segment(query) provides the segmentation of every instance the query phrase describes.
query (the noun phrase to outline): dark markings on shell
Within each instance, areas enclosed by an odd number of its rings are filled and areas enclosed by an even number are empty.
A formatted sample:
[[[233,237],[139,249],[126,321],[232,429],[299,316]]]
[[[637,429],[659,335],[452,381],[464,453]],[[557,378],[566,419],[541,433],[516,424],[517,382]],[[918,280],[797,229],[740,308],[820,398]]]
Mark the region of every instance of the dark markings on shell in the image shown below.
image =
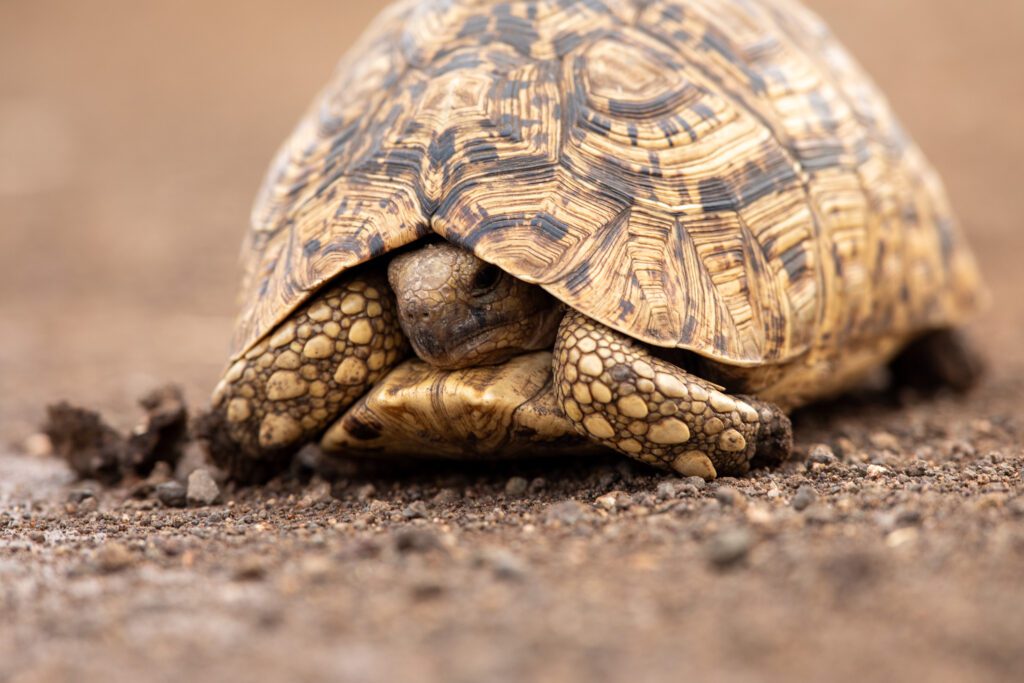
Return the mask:
[[[321,247],[321,243],[319,239],[314,238],[311,239],[304,245],[303,250],[304,254],[308,257],[312,257],[314,255],[318,253]]]
[[[456,130],[450,127],[440,135],[432,140],[428,150],[428,156],[432,165],[438,168],[445,167],[448,163],[456,154]]]
[[[346,420],[345,425],[346,429],[354,438],[365,441],[375,440],[381,436],[382,425],[374,425],[362,420],[350,419]]]
[[[819,344],[944,324],[962,318],[976,299],[980,280],[934,174],[875,90],[814,16],[791,0],[522,0],[514,3],[467,0],[401,0],[344,63],[275,163],[254,212],[245,300],[234,347],[242,353],[326,281],[359,264],[435,231],[518,277],[537,282],[568,305],[644,341],[686,348],[729,363],[784,362]]]
[[[786,273],[789,275],[790,280],[798,280],[806,269],[807,265],[807,253],[804,245],[795,245],[781,255],[781,259],[784,265]]]
[[[537,234],[551,240],[558,241],[565,237],[570,232],[571,227],[557,218],[545,212],[539,212],[530,222],[530,227],[537,231]]]

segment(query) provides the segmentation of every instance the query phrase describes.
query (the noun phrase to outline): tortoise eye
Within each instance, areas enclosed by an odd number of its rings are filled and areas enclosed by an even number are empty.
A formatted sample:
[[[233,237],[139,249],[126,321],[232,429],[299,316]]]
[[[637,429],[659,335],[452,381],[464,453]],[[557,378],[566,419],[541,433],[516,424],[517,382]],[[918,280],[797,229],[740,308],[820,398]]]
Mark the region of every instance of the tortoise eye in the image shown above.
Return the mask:
[[[473,281],[473,289],[475,293],[480,294],[485,293],[494,287],[498,282],[501,276],[502,272],[499,268],[493,265],[484,265],[476,274]]]

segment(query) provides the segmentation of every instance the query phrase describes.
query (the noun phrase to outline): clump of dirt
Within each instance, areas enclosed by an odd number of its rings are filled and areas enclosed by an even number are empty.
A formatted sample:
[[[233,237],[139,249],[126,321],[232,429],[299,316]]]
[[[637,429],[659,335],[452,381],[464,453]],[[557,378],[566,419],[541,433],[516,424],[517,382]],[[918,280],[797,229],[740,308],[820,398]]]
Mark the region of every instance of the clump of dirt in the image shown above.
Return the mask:
[[[105,423],[97,412],[70,405],[66,401],[47,407],[47,418],[41,430],[51,439],[54,454],[64,459],[80,479],[94,479],[106,485],[116,485],[123,477],[123,465],[127,459],[127,443],[125,437]]]
[[[188,413],[181,389],[173,385],[167,385],[143,396],[138,402],[145,412],[144,420],[127,435],[108,425],[97,412],[63,402],[47,407],[47,420],[41,428],[52,442],[54,454],[64,459],[80,479],[92,479],[109,486],[116,485],[129,476],[148,477],[159,463],[165,463],[171,471],[181,459],[188,435]]]

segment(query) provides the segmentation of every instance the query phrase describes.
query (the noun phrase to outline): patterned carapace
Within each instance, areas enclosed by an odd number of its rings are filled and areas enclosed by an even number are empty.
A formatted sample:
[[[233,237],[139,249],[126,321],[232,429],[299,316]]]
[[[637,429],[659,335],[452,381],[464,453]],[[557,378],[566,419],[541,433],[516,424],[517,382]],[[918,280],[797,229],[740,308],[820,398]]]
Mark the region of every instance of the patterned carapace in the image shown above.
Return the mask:
[[[649,344],[688,349],[733,365],[780,364],[818,346],[841,347],[849,341],[949,325],[975,306],[979,284],[976,268],[955,224],[937,176],[899,127],[885,101],[816,17],[792,0],[407,0],[386,11],[349,55],[279,155],[256,204],[246,260],[248,271],[233,351],[241,355],[327,282],[348,269],[434,232],[550,293],[591,318]]]

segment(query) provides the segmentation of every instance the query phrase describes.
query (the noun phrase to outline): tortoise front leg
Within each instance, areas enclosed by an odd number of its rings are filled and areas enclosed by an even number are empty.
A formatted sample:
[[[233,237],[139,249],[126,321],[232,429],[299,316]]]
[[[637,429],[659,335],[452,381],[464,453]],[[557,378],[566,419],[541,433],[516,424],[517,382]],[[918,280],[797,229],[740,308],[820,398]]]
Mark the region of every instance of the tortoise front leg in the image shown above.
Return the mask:
[[[732,397],[720,391],[716,386],[652,355],[635,341],[572,310],[565,316],[556,338],[553,365],[556,391],[565,413],[580,432],[594,440],[634,458],[659,467],[712,480],[719,474],[743,474],[754,458],[777,459],[788,455],[793,443],[789,419],[775,406],[749,397]]]
[[[406,355],[408,345],[399,327],[395,301],[383,273],[366,273],[327,287],[229,368],[214,393],[213,408],[220,413],[224,430],[245,459],[269,459],[313,439]]]

